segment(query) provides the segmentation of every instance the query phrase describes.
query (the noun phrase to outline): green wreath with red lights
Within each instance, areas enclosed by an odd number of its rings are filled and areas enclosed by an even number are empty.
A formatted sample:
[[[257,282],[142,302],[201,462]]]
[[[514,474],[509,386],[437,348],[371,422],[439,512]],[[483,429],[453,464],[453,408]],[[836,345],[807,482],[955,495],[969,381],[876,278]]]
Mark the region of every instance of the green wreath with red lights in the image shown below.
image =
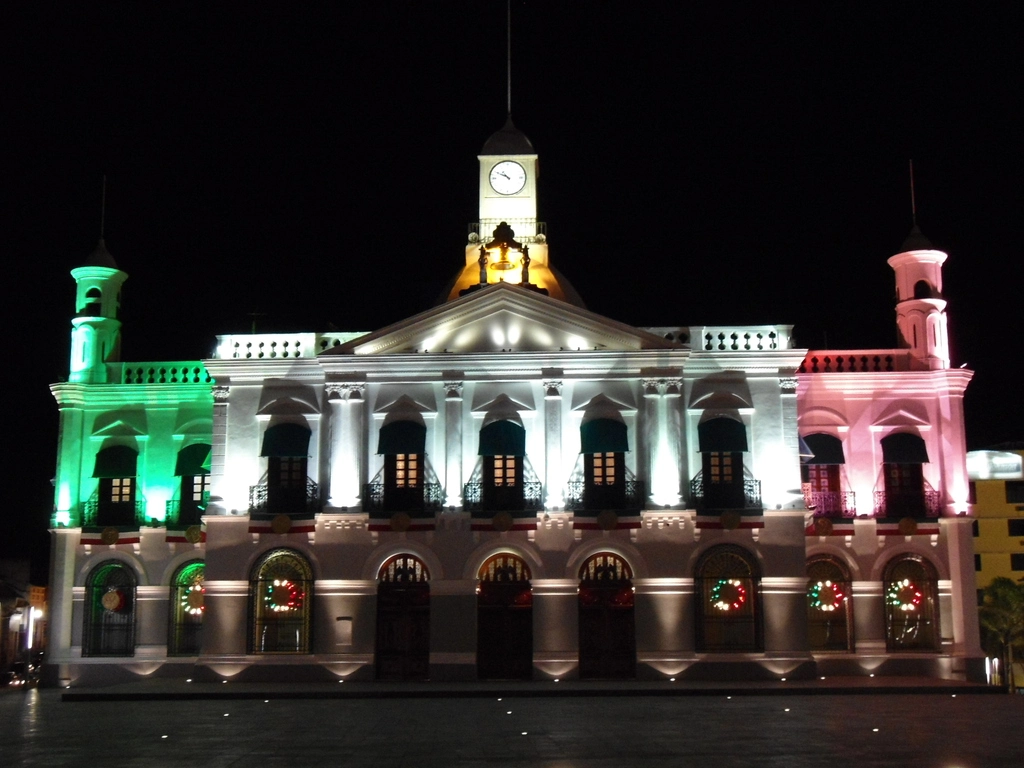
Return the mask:
[[[903,612],[916,612],[923,602],[923,593],[908,579],[901,579],[893,582],[889,587],[886,597],[886,602],[892,607]]]
[[[711,589],[710,600],[714,607],[719,610],[725,612],[739,610],[745,603],[747,599],[747,592],[740,579],[719,579]]]
[[[832,612],[840,609],[846,599],[839,585],[828,580],[824,580],[812,585],[808,594],[811,608],[824,612]]]
[[[301,588],[293,582],[287,579],[276,579],[267,583],[267,590],[264,597],[264,603],[269,610],[275,613],[280,613],[300,610],[303,604],[304,594]]]

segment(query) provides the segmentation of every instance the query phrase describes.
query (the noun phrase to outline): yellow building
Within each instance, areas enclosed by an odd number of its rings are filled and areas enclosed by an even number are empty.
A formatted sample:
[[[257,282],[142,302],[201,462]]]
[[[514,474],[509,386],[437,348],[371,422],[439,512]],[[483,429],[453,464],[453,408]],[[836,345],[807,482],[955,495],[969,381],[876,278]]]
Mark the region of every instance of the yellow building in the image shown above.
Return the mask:
[[[1016,581],[1024,578],[1024,443],[1011,443],[998,446],[991,450],[972,451],[966,454],[972,501],[974,505],[974,543],[976,578],[979,591],[989,584],[996,577],[1007,577]]]

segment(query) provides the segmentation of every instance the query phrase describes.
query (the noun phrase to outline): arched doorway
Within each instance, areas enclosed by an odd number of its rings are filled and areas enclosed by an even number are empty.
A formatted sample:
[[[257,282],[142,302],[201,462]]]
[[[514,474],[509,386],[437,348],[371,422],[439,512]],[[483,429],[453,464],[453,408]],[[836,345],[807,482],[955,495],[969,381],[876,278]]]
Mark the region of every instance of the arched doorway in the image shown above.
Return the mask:
[[[477,608],[477,671],[479,679],[531,679],[533,666],[531,571],[524,560],[516,555],[505,552],[489,557],[478,571]]]
[[[86,604],[84,613],[85,623],[83,635],[83,656],[133,656],[135,648],[135,611],[137,578],[133,569],[120,561],[111,560],[101,563],[92,570],[86,580]]]
[[[430,573],[423,561],[410,554],[399,554],[388,559],[380,568],[378,576],[375,658],[376,677],[382,680],[408,680],[427,679],[429,675],[430,623]]]
[[[807,564],[808,586],[807,599],[809,648],[813,651],[849,651],[853,647],[851,631],[851,582],[845,566],[834,558],[824,556],[811,559]]]
[[[724,545],[709,549],[698,561],[696,572],[696,641],[697,650],[702,652],[763,651],[763,646],[760,609],[760,572],[754,557],[740,546]]]
[[[590,556],[580,569],[578,596],[579,670],[580,678],[633,678],[636,670],[634,596],[631,568],[621,557],[612,553],[602,552]]]
[[[888,651],[933,651],[939,648],[937,576],[933,566],[921,557],[914,555],[906,555],[895,559],[887,565],[883,579],[885,610],[886,642]]]
[[[200,561],[191,561],[180,567],[171,580],[170,616],[168,646],[168,655],[177,655],[192,656],[198,655],[201,647],[203,616],[205,610],[204,563]]]
[[[263,555],[253,568],[250,584],[250,612],[251,618],[250,653],[281,653],[306,654],[310,652],[310,625],[311,621],[313,576],[309,561],[296,551],[288,549],[274,549]]]

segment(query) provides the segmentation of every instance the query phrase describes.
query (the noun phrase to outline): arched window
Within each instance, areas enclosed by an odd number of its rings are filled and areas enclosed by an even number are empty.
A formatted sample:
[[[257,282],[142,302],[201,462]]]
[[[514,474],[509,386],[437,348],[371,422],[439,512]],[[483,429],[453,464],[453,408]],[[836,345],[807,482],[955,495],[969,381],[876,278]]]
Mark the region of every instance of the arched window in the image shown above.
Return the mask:
[[[635,676],[636,660],[633,574],[627,562],[614,553],[602,552],[589,556],[579,571],[578,607],[579,664],[581,678],[631,678]]]
[[[523,559],[506,551],[488,558],[478,571],[477,608],[477,671],[480,679],[531,679],[533,666],[531,570]]]
[[[101,563],[92,570],[86,580],[83,641],[83,656],[133,656],[135,645],[135,607],[137,580],[134,570],[120,561],[110,560]]]
[[[300,424],[280,423],[269,427],[264,434],[261,456],[268,458],[267,480],[266,485],[253,487],[259,497],[259,488],[265,491],[265,497],[251,499],[251,505],[254,512],[275,516],[279,514],[300,515],[316,511],[317,493],[316,485],[307,477],[308,448],[311,432],[307,426]]]
[[[132,447],[120,445],[103,448],[97,453],[94,468],[93,477],[98,479],[98,488],[95,503],[90,503],[84,524],[102,527],[112,526],[132,527],[141,523],[142,511],[137,501],[137,464],[138,452]]]
[[[168,655],[196,656],[200,652],[201,644],[203,617],[205,609],[204,600],[205,591],[204,582],[204,562],[196,560],[184,564],[175,573],[171,582],[169,634],[168,643]]]
[[[819,433],[805,436],[802,441],[812,453],[801,465],[802,483],[805,503],[808,508],[813,510],[815,516],[836,517],[853,517],[856,513],[853,493],[843,491],[841,485],[841,469],[845,463],[845,457],[841,440],[833,435]]]
[[[482,458],[482,502],[484,510],[493,511],[501,510],[518,511],[524,509],[524,484],[525,430],[521,425],[509,420],[498,420],[484,426],[480,433],[480,454]]]
[[[929,462],[926,446],[922,438],[915,434],[901,432],[888,435],[881,440],[883,458],[884,490],[876,500],[876,516],[889,517],[922,517],[937,511],[937,500],[934,493],[926,494],[922,465]]]
[[[729,651],[762,651],[763,647],[760,608],[760,573],[755,559],[748,551],[736,546],[724,545],[709,549],[698,561],[696,572],[696,650],[706,652]]]
[[[598,395],[591,400],[584,412],[580,430],[584,485],[583,494],[584,509],[599,510],[605,509],[620,510],[626,508],[626,488],[625,453],[629,451],[626,425],[618,409],[610,399],[603,395]]]
[[[98,317],[102,316],[102,293],[99,288],[93,287],[85,292],[85,304],[82,309],[80,315],[87,317]]]
[[[918,556],[908,555],[895,559],[887,565],[883,578],[886,635],[887,649],[891,651],[933,651],[939,649],[937,575],[932,565]]]
[[[702,422],[698,426],[699,449],[702,455],[702,472],[690,486],[695,506],[700,510],[743,509],[754,504],[754,499],[747,499],[744,478],[743,455],[748,449],[745,425],[739,420],[726,417],[715,417]],[[761,503],[757,492],[756,504]]]
[[[430,573],[424,562],[413,555],[404,553],[390,557],[380,568],[378,575],[375,663],[377,679],[404,680],[426,679],[429,675],[430,627]]]
[[[180,478],[179,487],[179,500],[168,502],[169,522],[183,528],[201,524],[201,517],[205,511],[209,500],[210,478],[210,465],[211,445],[204,443],[197,443],[185,447],[178,453],[175,470],[175,475]]]
[[[844,565],[831,557],[818,557],[810,560],[807,565],[808,585],[807,599],[809,646],[812,651],[852,651],[851,622],[851,581]]]
[[[914,286],[914,299],[928,299],[933,297],[933,290],[931,285],[925,280],[918,280]]]
[[[404,511],[409,512],[422,511],[424,500],[424,471],[426,427],[421,416],[410,399],[404,396],[403,400],[408,400],[411,407],[389,413],[380,431],[377,453],[384,457],[383,478],[383,510],[390,512]]]
[[[313,593],[313,574],[308,560],[297,552],[289,549],[275,549],[265,554],[255,565],[250,582],[250,610],[251,620],[250,653],[282,653],[305,654],[310,652],[310,633]]]

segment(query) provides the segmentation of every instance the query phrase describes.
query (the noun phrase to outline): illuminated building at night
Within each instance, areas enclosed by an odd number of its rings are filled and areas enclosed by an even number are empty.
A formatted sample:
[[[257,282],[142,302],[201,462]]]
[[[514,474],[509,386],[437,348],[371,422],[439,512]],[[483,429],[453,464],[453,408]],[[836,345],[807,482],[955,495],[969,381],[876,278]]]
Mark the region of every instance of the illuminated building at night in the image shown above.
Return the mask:
[[[221,679],[440,679],[663,678],[779,679],[844,673],[981,679],[962,405],[971,372],[950,368],[941,269],[945,257],[916,230],[889,263],[895,272],[901,349],[821,351],[794,348],[790,326],[672,326],[673,307],[664,307],[664,327],[636,328],[589,311],[552,262],[536,204],[537,154],[510,120],[480,151],[479,216],[443,302],[375,332],[221,335],[213,357],[199,362],[120,362],[119,288],[127,277],[102,245],[73,275],[78,285],[69,381],[52,386],[61,414],[53,526],[49,661],[61,681],[93,681],[155,672]]]

